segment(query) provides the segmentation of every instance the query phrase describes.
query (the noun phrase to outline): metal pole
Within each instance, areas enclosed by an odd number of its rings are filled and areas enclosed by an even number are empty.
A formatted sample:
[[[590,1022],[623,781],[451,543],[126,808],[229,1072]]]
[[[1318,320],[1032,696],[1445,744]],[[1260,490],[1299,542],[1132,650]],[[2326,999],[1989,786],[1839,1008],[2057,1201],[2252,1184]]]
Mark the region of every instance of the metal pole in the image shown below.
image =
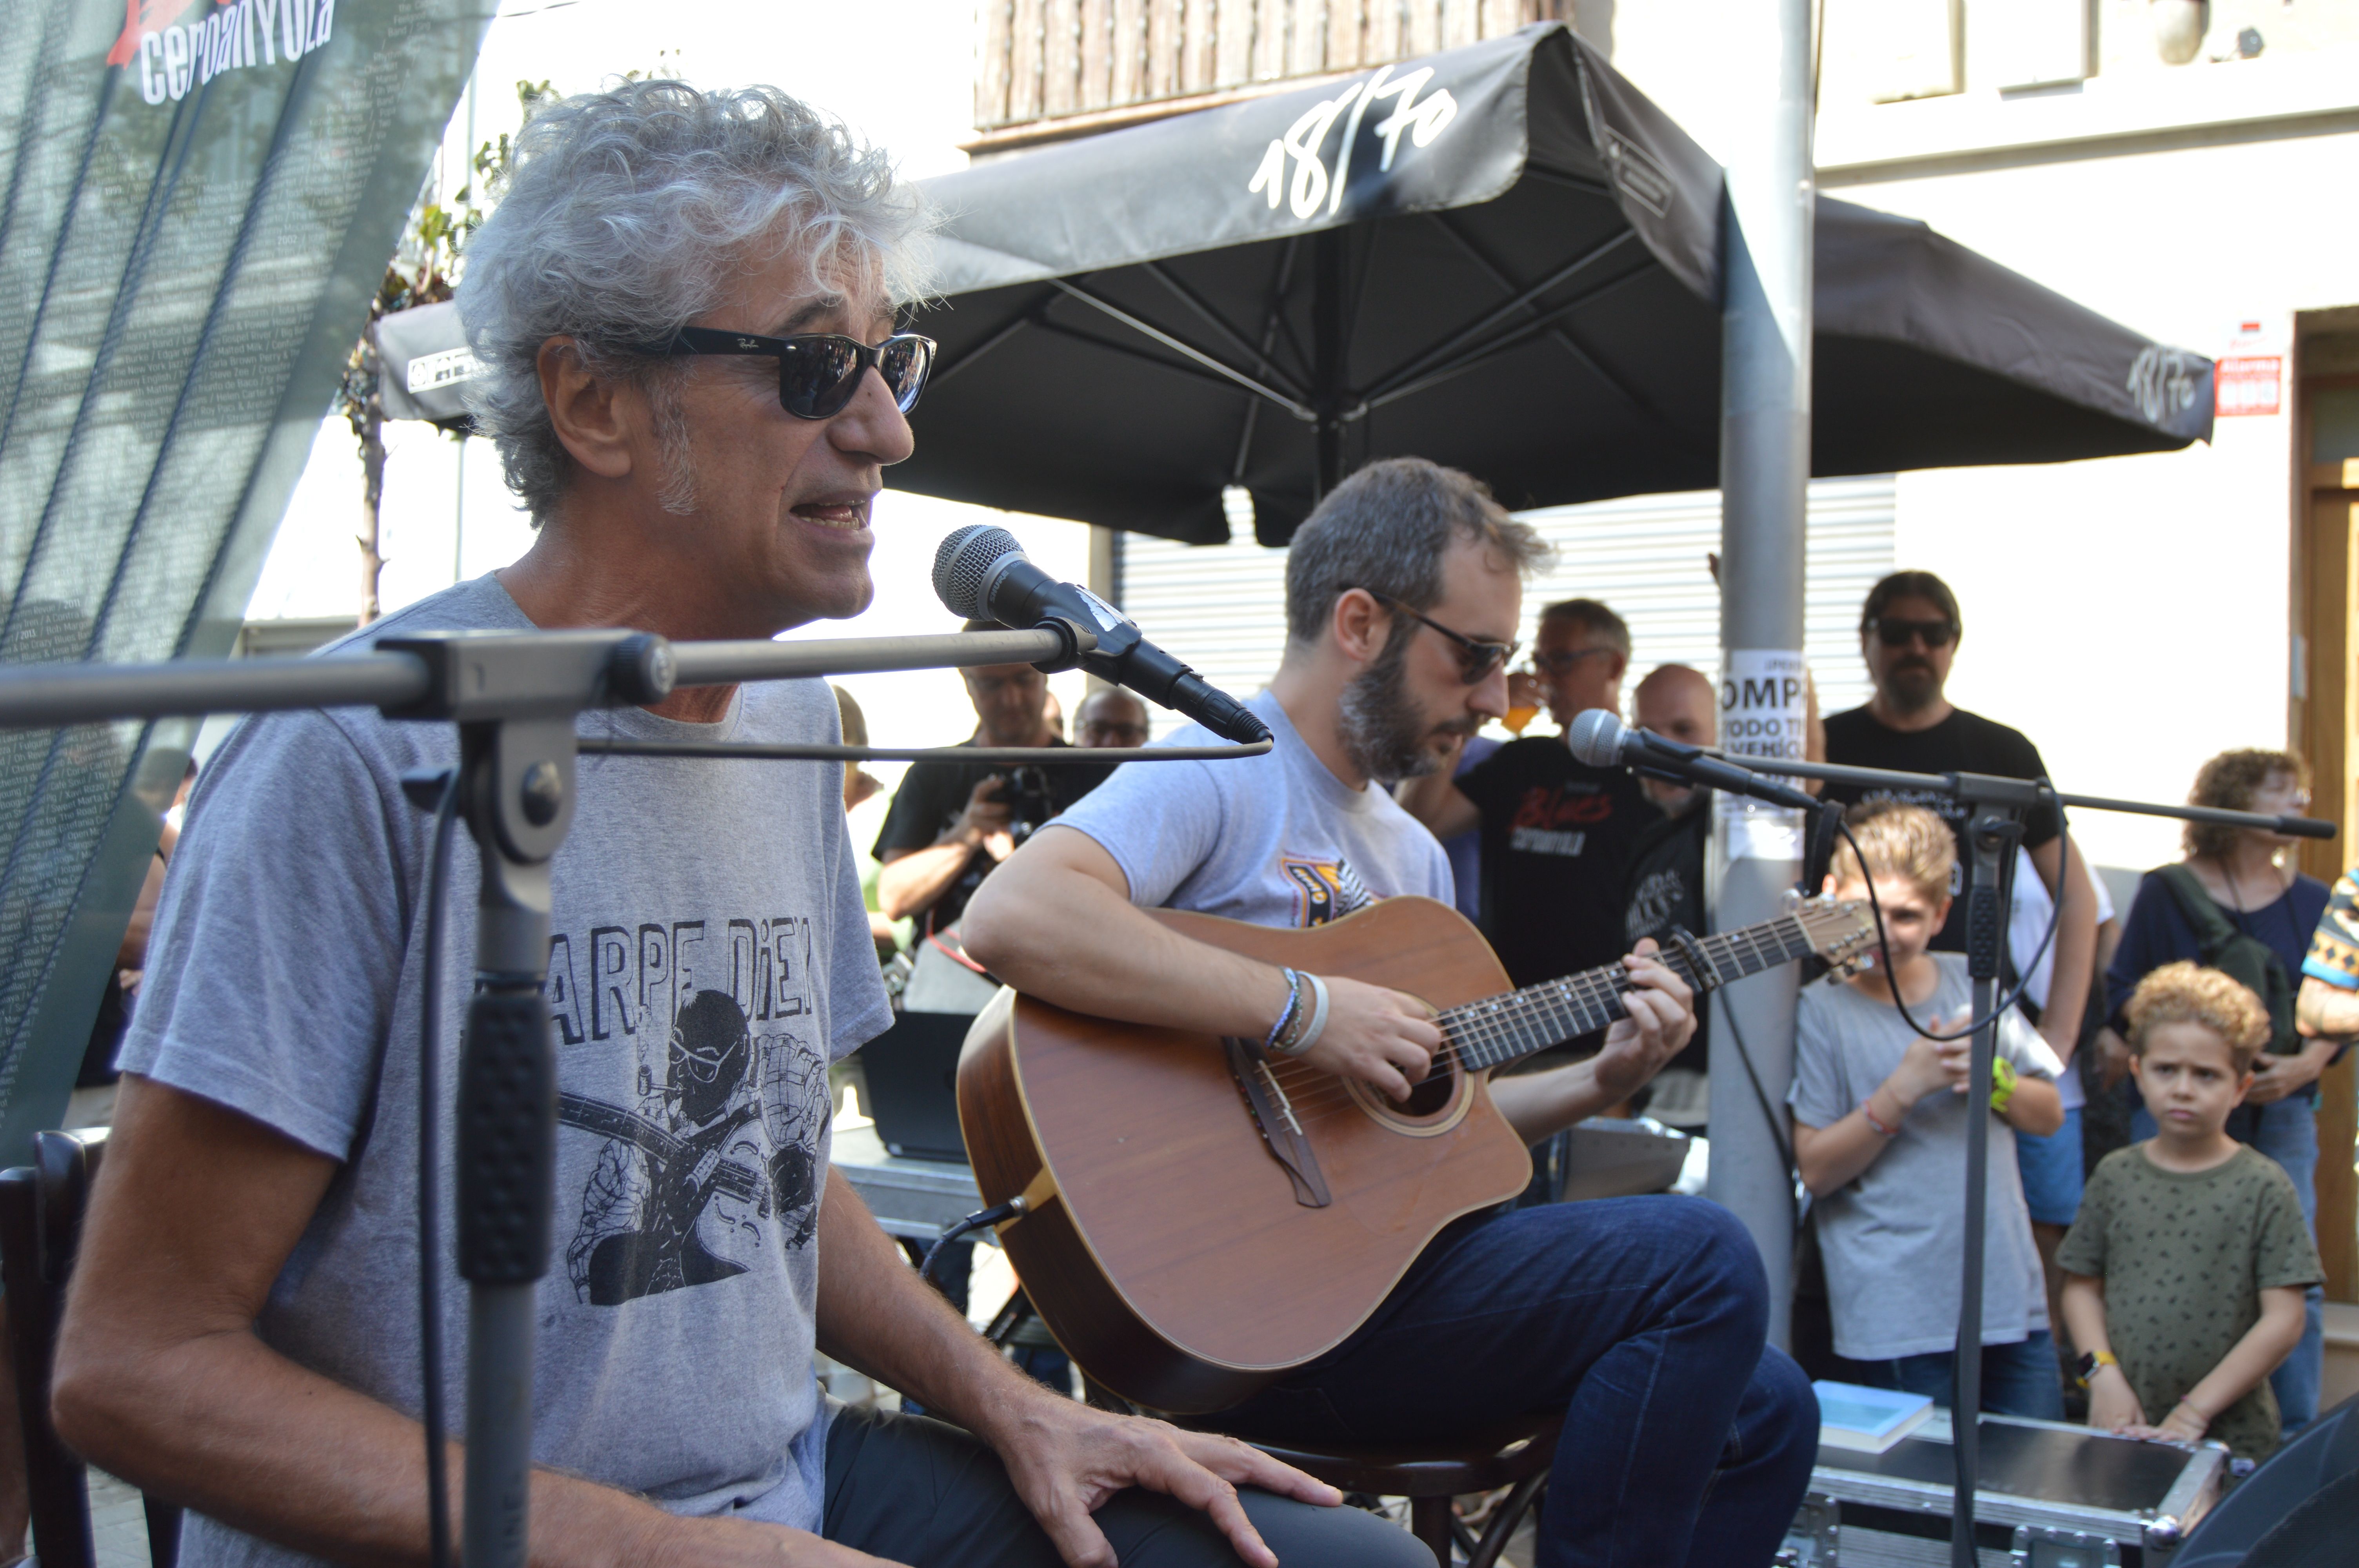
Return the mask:
[[[1732,142],[1723,226],[1723,322],[1721,745],[1734,755],[1801,757],[1803,728],[1805,506],[1810,455],[1812,303],[1811,0],[1757,0],[1727,46],[1756,67],[1749,120]],[[1794,1199],[1778,1135],[1791,1072],[1798,979],[1788,966],[1716,992],[1710,1047],[1710,1196],[1735,1214],[1754,1237],[1769,1280],[1772,1344],[1789,1343]],[[1774,916],[1800,872],[1803,842],[1800,814],[1721,794],[1714,800],[1712,925],[1722,931]],[[1770,1103],[1767,1116],[1749,1078],[1756,1075]],[[1753,1057],[1749,1076],[1739,1043]]]

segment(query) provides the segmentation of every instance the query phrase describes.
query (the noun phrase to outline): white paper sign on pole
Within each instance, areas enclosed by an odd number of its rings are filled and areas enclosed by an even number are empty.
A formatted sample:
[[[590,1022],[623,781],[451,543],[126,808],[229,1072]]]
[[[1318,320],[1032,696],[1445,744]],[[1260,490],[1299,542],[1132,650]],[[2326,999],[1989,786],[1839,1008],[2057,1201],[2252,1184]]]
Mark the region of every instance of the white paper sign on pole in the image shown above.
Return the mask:
[[[1805,758],[1807,729],[1807,683],[1804,655],[1798,650],[1731,650],[1724,654],[1719,708],[1719,743],[1731,755],[1798,762]],[[1733,859],[1799,860],[1803,833],[1792,812],[1721,791],[1713,804],[1725,827],[1726,853]]]

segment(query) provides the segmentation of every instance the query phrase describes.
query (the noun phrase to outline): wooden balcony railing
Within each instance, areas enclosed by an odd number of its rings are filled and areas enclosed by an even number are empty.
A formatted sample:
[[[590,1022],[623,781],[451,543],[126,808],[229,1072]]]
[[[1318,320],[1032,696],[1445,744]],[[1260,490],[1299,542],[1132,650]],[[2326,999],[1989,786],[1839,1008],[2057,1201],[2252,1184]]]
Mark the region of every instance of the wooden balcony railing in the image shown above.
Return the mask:
[[[990,152],[1106,128],[1268,91],[1274,86],[1362,68],[1495,37],[1535,21],[1571,18],[1575,0],[984,0],[977,6],[980,30],[973,152]]]

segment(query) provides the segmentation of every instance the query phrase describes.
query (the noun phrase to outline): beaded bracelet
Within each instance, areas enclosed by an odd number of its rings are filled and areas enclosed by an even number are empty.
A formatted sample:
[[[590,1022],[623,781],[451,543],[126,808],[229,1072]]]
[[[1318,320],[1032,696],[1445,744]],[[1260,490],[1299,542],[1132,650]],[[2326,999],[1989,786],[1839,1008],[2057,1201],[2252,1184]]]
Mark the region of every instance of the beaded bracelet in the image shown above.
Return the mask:
[[[1289,1023],[1295,1021],[1300,1010],[1302,986],[1299,973],[1289,968],[1281,970],[1288,987],[1288,995],[1285,1004],[1265,1040],[1264,1050],[1266,1054],[1291,1054],[1291,1050],[1279,1043]]]
[[[1288,1059],[1299,1057],[1310,1044],[1315,1010],[1310,999],[1318,983],[1313,977],[1289,969],[1285,971],[1293,991],[1291,1006],[1274,1042],[1268,1048],[1274,1054]]]
[[[1899,1128],[1888,1127],[1877,1118],[1872,1108],[1873,1094],[1861,1102],[1860,1108],[1863,1115],[1875,1131],[1887,1139],[1897,1137]]]

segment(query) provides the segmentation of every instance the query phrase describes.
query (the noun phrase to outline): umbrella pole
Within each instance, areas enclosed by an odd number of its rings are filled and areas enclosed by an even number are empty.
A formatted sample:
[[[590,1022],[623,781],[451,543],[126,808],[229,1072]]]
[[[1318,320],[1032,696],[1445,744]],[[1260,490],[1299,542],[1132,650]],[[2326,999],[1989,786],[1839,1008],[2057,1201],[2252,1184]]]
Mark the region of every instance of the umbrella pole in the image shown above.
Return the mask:
[[[1803,687],[1805,504],[1810,460],[1812,216],[1810,0],[1761,0],[1726,44],[1762,68],[1741,75],[1752,94],[1728,170],[1723,220],[1723,332],[1721,472],[1723,492],[1721,745],[1734,754],[1800,759],[1804,735]],[[1791,1080],[1798,979],[1789,966],[1715,991],[1710,1044],[1710,1197],[1733,1212],[1753,1235],[1768,1278],[1771,1343],[1789,1344],[1795,1186],[1785,1152],[1785,1097]],[[1801,872],[1800,814],[1721,794],[1714,798],[1711,890],[1712,926],[1723,931],[1777,915]]]
[[[1320,232],[1313,239],[1313,338],[1316,463],[1316,502],[1331,492],[1343,479],[1343,406],[1345,346],[1348,339],[1347,301],[1348,275],[1345,231],[1332,228]]]

